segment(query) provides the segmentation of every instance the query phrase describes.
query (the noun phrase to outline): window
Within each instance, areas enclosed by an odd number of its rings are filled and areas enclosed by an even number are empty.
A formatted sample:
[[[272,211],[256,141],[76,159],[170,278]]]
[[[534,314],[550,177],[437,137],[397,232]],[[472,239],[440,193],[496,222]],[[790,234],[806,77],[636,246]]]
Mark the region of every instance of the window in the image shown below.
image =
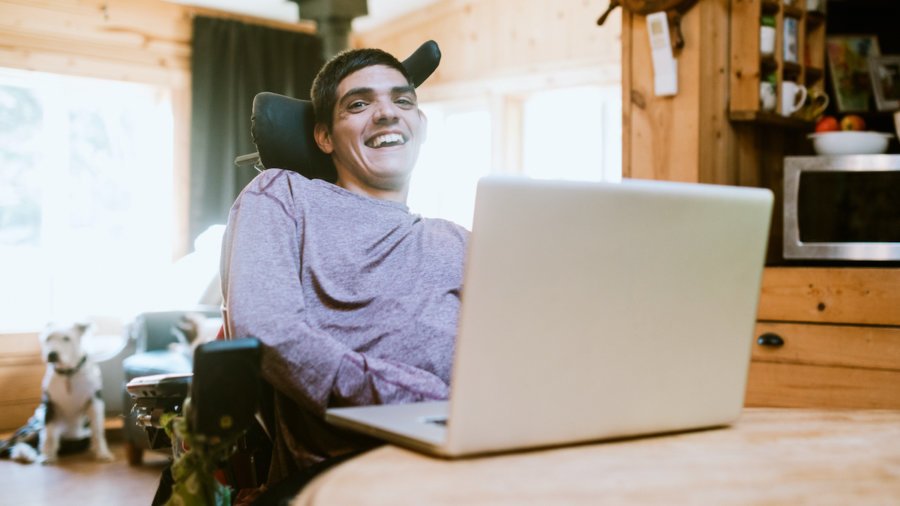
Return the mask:
[[[494,93],[489,100],[422,102],[421,107],[428,118],[428,137],[420,153],[419,161],[411,180],[409,202],[411,210],[425,216],[444,218],[471,229],[477,180],[482,176],[498,172],[520,174],[530,177],[614,182],[621,180],[622,136],[620,86],[583,85],[527,92]]]
[[[425,216],[445,218],[470,229],[474,209],[475,187],[479,178],[489,173],[491,165],[491,117],[485,108],[436,104],[427,105],[420,106],[428,119],[428,137],[421,149],[418,163],[411,180],[408,202],[411,210]]]
[[[0,69],[0,281],[0,332],[36,330],[49,320],[96,316],[127,316],[141,310],[155,275],[172,263],[174,217],[172,182],[173,151],[172,108],[169,91],[157,86],[4,69]]]
[[[622,134],[620,87],[583,86],[537,92],[530,95],[523,103],[523,115],[522,155],[523,173],[531,177],[543,178],[572,179],[594,181],[617,181],[621,180]]]

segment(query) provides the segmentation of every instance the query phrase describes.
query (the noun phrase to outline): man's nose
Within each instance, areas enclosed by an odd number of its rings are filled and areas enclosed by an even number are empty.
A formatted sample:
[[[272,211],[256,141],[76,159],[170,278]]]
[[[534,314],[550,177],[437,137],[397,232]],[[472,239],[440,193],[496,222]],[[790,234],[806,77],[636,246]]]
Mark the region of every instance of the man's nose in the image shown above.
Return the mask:
[[[375,112],[374,117],[375,122],[379,124],[390,124],[398,120],[398,115],[396,105],[391,101],[386,101],[384,102],[378,102]]]

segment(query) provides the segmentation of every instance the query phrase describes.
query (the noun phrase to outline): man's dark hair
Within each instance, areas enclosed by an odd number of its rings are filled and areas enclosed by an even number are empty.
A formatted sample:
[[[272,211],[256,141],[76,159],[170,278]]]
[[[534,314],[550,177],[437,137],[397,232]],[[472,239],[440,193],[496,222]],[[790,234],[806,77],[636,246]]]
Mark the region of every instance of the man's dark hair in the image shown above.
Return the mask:
[[[337,100],[337,90],[341,81],[352,73],[364,68],[377,65],[383,65],[398,70],[406,79],[409,84],[413,85],[406,69],[393,55],[379,49],[368,48],[347,50],[338,54],[326,63],[317,74],[313,82],[311,90],[311,98],[317,123],[325,124],[330,132],[333,125],[334,110]]]

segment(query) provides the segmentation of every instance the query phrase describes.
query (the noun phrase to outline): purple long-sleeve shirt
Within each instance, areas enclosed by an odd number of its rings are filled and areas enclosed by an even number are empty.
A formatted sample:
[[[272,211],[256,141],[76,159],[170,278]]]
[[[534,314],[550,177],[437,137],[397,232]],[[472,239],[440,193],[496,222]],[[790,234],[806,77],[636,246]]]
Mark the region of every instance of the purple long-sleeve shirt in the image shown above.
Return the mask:
[[[365,197],[320,180],[309,180],[294,172],[270,168],[259,175],[239,196],[231,211],[225,236],[221,269],[229,336],[255,336],[263,343],[262,374],[274,388],[275,455],[269,481],[274,482],[293,470],[355,447],[360,441],[325,424],[321,417],[326,407],[447,399],[462,279],[462,271],[468,231],[450,222],[412,215],[404,204]]]

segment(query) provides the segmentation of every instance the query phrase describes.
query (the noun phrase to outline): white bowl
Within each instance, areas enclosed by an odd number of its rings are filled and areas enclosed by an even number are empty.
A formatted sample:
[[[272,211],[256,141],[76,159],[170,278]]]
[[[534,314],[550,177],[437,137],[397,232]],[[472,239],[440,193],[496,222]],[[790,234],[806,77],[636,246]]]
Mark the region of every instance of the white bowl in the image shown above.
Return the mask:
[[[813,140],[814,150],[821,155],[843,155],[866,154],[878,154],[883,153],[887,150],[888,142],[894,135],[886,133],[869,131],[836,131],[832,132],[822,132],[809,134],[808,137]]]

